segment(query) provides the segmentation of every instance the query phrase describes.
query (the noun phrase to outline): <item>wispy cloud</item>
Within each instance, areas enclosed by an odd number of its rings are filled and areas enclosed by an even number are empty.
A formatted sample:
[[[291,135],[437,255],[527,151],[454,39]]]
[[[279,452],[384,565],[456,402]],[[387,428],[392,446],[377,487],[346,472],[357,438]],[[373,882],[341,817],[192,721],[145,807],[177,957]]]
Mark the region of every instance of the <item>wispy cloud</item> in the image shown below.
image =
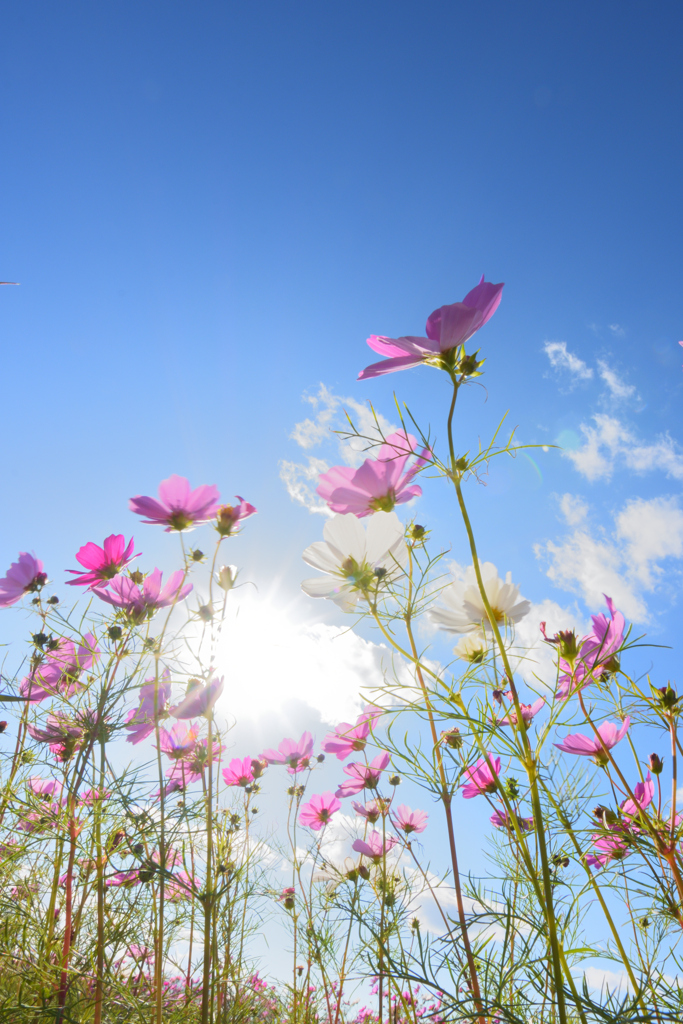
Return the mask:
[[[581,359],[567,349],[567,343],[563,341],[545,341],[544,350],[553,368],[560,370],[567,370],[575,380],[587,380],[593,377],[593,370]]]
[[[636,390],[635,386],[626,384],[618,375],[615,370],[602,360],[598,360],[599,375],[606,384],[612,398],[620,400],[631,398],[636,394]]]
[[[620,465],[638,473],[656,470],[665,472],[667,476],[678,480],[683,479],[683,452],[678,444],[668,433],[659,435],[653,443],[644,443],[626,426],[617,418],[599,413],[592,417],[595,426],[582,423],[579,428],[584,437],[584,444],[573,450],[564,450],[563,455],[571,460],[578,471],[589,480],[609,480],[616,467]]]

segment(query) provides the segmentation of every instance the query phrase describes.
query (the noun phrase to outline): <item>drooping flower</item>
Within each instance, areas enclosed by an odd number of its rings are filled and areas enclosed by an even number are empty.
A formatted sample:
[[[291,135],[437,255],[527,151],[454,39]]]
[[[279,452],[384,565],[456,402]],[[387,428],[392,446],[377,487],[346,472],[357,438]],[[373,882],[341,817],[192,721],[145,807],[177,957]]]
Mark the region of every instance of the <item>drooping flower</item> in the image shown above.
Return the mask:
[[[465,634],[454,647],[453,652],[456,656],[472,664],[481,664],[486,656],[487,647],[487,643],[484,632],[476,631]]]
[[[606,751],[612,749],[626,734],[630,725],[630,717],[626,716],[620,729],[616,723],[606,722],[598,727],[599,739],[595,736],[588,737],[582,734],[569,734],[562,743],[553,744],[559,749],[570,754],[593,757],[598,764],[605,765],[609,762]]]
[[[622,814],[628,817],[635,817],[643,810],[649,806],[653,799],[654,793],[654,783],[651,778],[650,772],[648,772],[645,780],[636,784],[633,790],[633,797],[636,799],[628,798],[620,804],[621,808]]]
[[[356,813],[367,820],[370,824],[374,824],[380,817],[387,814],[391,804],[391,800],[379,797],[362,805],[356,801],[352,801],[352,807]]]
[[[317,831],[324,827],[331,819],[332,815],[341,808],[341,803],[330,791],[319,795],[314,795],[308,803],[302,805],[299,818],[301,824]]]
[[[624,641],[625,620],[623,614],[616,610],[612,599],[604,595],[610,614],[610,619],[603,613],[592,616],[593,632],[579,641],[570,633],[559,633],[549,642],[557,644],[561,654],[559,664],[561,674],[556,695],[556,699],[563,699],[572,693],[618,667],[616,656]]]
[[[25,594],[38,592],[47,583],[47,575],[43,570],[43,563],[32,554],[27,552],[20,552],[18,560],[11,564],[4,577],[0,578],[0,607],[9,607],[21,599]]]
[[[323,751],[330,753],[334,753],[339,760],[343,760],[352,753],[364,749],[371,729],[382,714],[382,710],[372,705],[367,705],[354,725],[344,722],[335,727],[334,732],[326,737],[321,746]]]
[[[252,784],[255,780],[252,763],[252,759],[247,757],[242,760],[238,758],[232,759],[227,767],[223,769],[223,775],[226,785],[231,786],[235,786],[246,787]]]
[[[244,500],[241,496],[237,496],[239,504],[234,506],[228,505],[220,506],[217,511],[216,522],[215,526],[218,532],[221,536],[229,536],[234,535],[239,532],[238,525],[240,521],[249,517],[257,513],[257,509],[252,505]]]
[[[477,583],[474,566],[468,566],[462,581],[458,581],[445,588],[441,595],[442,606],[430,611],[430,618],[442,629],[451,633],[467,633],[477,631],[491,631],[491,625]],[[479,564],[485,592],[496,623],[502,625],[506,622],[518,623],[529,611],[531,606],[529,601],[520,598],[519,588],[512,583],[511,574],[507,574],[505,583],[499,578],[495,565],[488,562]]]
[[[220,497],[217,487],[213,485],[204,485],[192,490],[187,479],[175,474],[160,483],[157,500],[147,496],[137,496],[130,499],[129,506],[134,513],[144,517],[142,522],[153,525],[164,525],[167,531],[183,531],[212,519],[218,510]]]
[[[140,705],[128,714],[124,727],[128,731],[127,742],[134,744],[141,742],[154,731],[156,719],[165,718],[167,714],[166,707],[171,694],[171,684],[169,680],[170,673],[167,668],[157,684],[154,679],[148,679],[140,689]],[[156,694],[156,716],[155,713],[155,692]]]
[[[132,537],[127,546],[123,535],[112,535],[104,540],[102,548],[90,541],[80,548],[75,557],[86,571],[76,570],[67,570],[70,574],[74,574],[78,578],[66,582],[70,585],[87,586],[91,589],[106,583],[114,577],[140,553],[134,553],[134,541]]]
[[[316,490],[333,512],[343,514],[353,513],[358,519],[379,511],[389,512],[398,504],[402,504],[422,494],[421,486],[411,483],[430,455],[429,448],[423,448],[410,469],[406,469],[408,462],[417,451],[418,445],[416,438],[402,430],[388,436],[385,443],[381,446],[377,457],[366,459],[360,467],[336,466],[320,476],[320,482]]]
[[[387,359],[364,368],[357,379],[368,379],[425,363],[443,369],[454,371],[459,355],[458,351],[492,316],[500,303],[503,284],[485,282],[483,275],[478,285],[468,293],[462,301],[443,306],[433,312],[427,320],[426,331],[427,337],[405,336],[396,339],[372,335],[367,340],[369,347]]]
[[[381,832],[374,830],[367,836],[367,840],[357,839],[352,845],[353,850],[373,860],[376,864],[390,851],[397,841],[396,837],[391,835],[383,836]]]
[[[176,721],[170,730],[163,728],[159,730],[160,750],[173,760],[188,759],[195,751],[199,727],[197,723],[193,722]]]
[[[372,760],[369,765],[361,763],[352,763],[344,767],[343,771],[348,777],[339,787],[335,794],[339,799],[354,795],[365,789],[375,790],[378,785],[381,773],[388,766],[391,756],[389,752],[383,751]]]
[[[429,814],[421,810],[411,810],[411,808],[405,805],[399,805],[392,819],[394,826],[407,835],[413,832],[420,833],[424,831],[427,825]]]
[[[309,767],[314,744],[314,740],[311,734],[306,730],[298,741],[286,737],[279,745],[277,749],[268,749],[263,752],[261,757],[270,764],[287,765],[290,773],[294,773],[298,771]]]
[[[469,779],[469,783],[463,787],[462,794],[464,798],[469,799],[479,795],[495,791],[498,786],[498,778],[500,770],[500,758],[496,758],[489,752],[487,756],[491,766],[490,768],[485,757],[481,757],[475,764],[464,772],[464,777]]]
[[[369,519],[366,529],[353,514],[336,515],[323,526],[324,541],[311,544],[303,553],[303,559],[309,565],[324,572],[327,576],[304,580],[300,586],[309,597],[332,599],[343,611],[352,611],[359,599],[398,572],[408,559],[408,552],[404,537],[404,528],[394,512],[378,512]]]
[[[166,607],[184,600],[192,589],[192,583],[183,583],[185,573],[180,569],[171,574],[165,586],[162,588],[163,573],[156,568],[144,580],[141,586],[128,577],[120,576],[112,580],[107,588],[101,587],[93,588],[95,594],[104,601],[122,610],[136,623],[152,616],[159,608]]]
[[[82,688],[81,675],[92,667],[100,653],[94,634],[88,633],[83,638],[83,642],[76,645],[72,640],[65,638],[59,641],[54,649],[49,651],[44,661],[38,664],[31,673],[22,680],[20,686],[20,693],[32,703],[40,701],[47,697],[59,694],[70,696]]]
[[[224,677],[212,677],[206,685],[197,680],[190,680],[186,696],[179,705],[170,709],[170,714],[177,719],[189,719],[203,715],[207,715],[223,692],[224,688]]]
[[[496,810],[489,820],[497,828],[504,828],[510,831],[514,831],[514,825],[507,811],[503,810]],[[534,827],[533,817],[523,817],[516,815],[516,820],[520,831],[531,831]]]
[[[540,698],[531,705],[527,704],[520,704],[521,715],[524,726],[528,727],[533,719],[543,707],[545,704],[545,698]],[[497,725],[516,725],[518,721],[518,717],[516,709],[512,706],[504,718],[495,720]]]

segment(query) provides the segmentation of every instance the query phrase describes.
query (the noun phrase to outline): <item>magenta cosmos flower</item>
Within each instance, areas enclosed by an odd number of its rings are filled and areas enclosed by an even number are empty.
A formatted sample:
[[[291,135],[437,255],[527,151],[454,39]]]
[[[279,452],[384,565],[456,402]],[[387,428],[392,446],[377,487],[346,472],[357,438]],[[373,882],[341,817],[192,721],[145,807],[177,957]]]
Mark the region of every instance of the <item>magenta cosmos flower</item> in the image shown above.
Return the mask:
[[[374,830],[368,835],[367,840],[357,839],[352,846],[353,850],[371,859],[377,863],[390,851],[397,841],[396,837],[392,836],[384,836],[378,831]]]
[[[91,589],[106,583],[114,577],[140,553],[134,553],[134,541],[132,537],[127,546],[123,535],[111,535],[104,540],[102,548],[91,542],[80,548],[75,557],[86,571],[76,570],[66,570],[78,578],[74,580],[67,581],[69,585],[87,586]]]
[[[27,785],[33,794],[44,799],[60,798],[63,788],[63,784],[56,780],[44,779],[38,776],[34,776],[27,779]]]
[[[160,729],[160,749],[169,757],[174,760],[187,758],[194,753],[196,747],[199,728],[198,724],[193,722],[187,723],[183,721],[177,721],[170,730],[164,728]]]
[[[375,790],[378,785],[381,772],[388,766],[391,756],[389,752],[383,751],[368,764],[354,763],[344,767],[343,771],[349,777],[340,785],[335,794],[338,798],[342,798],[355,795],[365,789]]]
[[[128,714],[124,727],[128,731],[127,742],[134,744],[141,742],[155,730],[155,720],[166,716],[166,709],[171,693],[170,672],[166,669],[157,685],[153,679],[148,679],[140,689],[140,705]],[[155,711],[155,694],[156,696],[156,714]]]
[[[428,813],[421,810],[411,810],[411,808],[405,805],[399,805],[392,819],[395,828],[403,832],[407,835],[413,832],[420,833],[426,829],[428,818]]]
[[[189,719],[203,715],[207,715],[212,710],[214,705],[223,692],[224,688],[224,677],[214,677],[204,685],[198,680],[190,680],[186,696],[180,704],[170,710],[170,714],[177,719]]]
[[[183,601],[192,590],[192,583],[183,583],[184,575],[183,570],[178,570],[171,574],[165,586],[162,588],[163,573],[157,567],[145,579],[141,586],[128,577],[121,576],[112,580],[107,589],[100,587],[94,588],[94,593],[104,601],[122,610],[134,621],[139,622],[153,615],[158,609]]]
[[[61,639],[54,650],[49,652],[44,662],[38,665],[31,675],[24,678],[20,685],[20,694],[31,702],[37,702],[60,693],[64,696],[70,696],[82,688],[80,677],[84,671],[90,669],[98,657],[100,652],[93,634],[88,633],[83,638],[83,642],[77,646],[71,639]]]
[[[287,765],[291,775],[303,768],[309,768],[314,742],[312,735],[306,730],[298,741],[288,738],[284,739],[279,745],[277,749],[268,749],[263,752],[261,758],[270,764]]]
[[[29,724],[27,728],[29,733],[36,741],[49,744],[49,748],[57,760],[61,762],[69,759],[80,746],[83,739],[83,727],[62,714],[49,714],[44,729]]]
[[[653,800],[654,792],[654,785],[649,771],[644,782],[637,783],[633,790],[634,799],[629,798],[621,803],[621,811],[623,815],[630,817],[634,817],[638,815],[640,811],[648,807]]]
[[[572,658],[569,653],[572,644],[565,641],[572,638],[574,634],[559,634],[551,642],[562,644],[563,638],[566,657],[560,657],[560,668],[561,674],[556,695],[557,699],[563,699],[573,692],[592,682],[603,674],[617,667],[616,656],[624,641],[625,620],[623,614],[616,610],[612,599],[604,595],[610,614],[610,619],[603,613],[592,616],[593,632],[576,644],[576,653]]]
[[[606,722],[598,727],[599,739],[595,736],[590,737],[580,734],[571,734],[561,743],[553,744],[559,749],[570,754],[593,757],[598,764],[606,765],[609,760],[605,751],[612,749],[626,734],[630,725],[630,717],[626,717],[621,727],[611,722]]]
[[[330,821],[333,814],[341,808],[341,802],[330,791],[325,793],[313,796],[310,801],[301,807],[299,819],[301,824],[317,831],[321,829]]]
[[[598,834],[593,836],[596,853],[587,855],[584,860],[588,866],[598,868],[606,866],[612,860],[623,860],[631,852],[629,848],[630,833],[621,826],[616,825],[611,830],[612,834],[602,836]]]
[[[227,786],[238,786],[244,788],[255,782],[255,777],[253,769],[252,759],[247,757],[243,759],[236,758],[230,761],[229,765],[223,769],[223,777]]]
[[[367,820],[370,824],[374,824],[380,817],[387,814],[391,804],[391,800],[379,797],[362,805],[356,801],[352,801],[352,807],[356,813]]]
[[[147,496],[137,496],[130,499],[129,506],[132,511],[143,517],[142,522],[154,525],[164,525],[167,531],[183,531],[212,519],[218,510],[220,497],[217,487],[213,485],[204,485],[192,490],[187,479],[173,474],[159,485],[158,500]]]
[[[334,732],[326,737],[321,745],[323,751],[335,754],[339,760],[343,760],[352,753],[365,749],[369,733],[383,713],[381,709],[373,705],[367,705],[356,721],[355,725],[344,722],[335,727]]]
[[[545,698],[539,698],[533,705],[524,704],[520,704],[521,715],[524,726],[528,727],[535,716],[542,709],[545,704]],[[496,720],[496,725],[516,725],[518,720],[518,716],[515,708],[513,706],[504,718]]]
[[[257,509],[238,495],[237,497],[239,504],[233,506],[229,505],[225,505],[218,508],[216,518],[216,528],[221,536],[230,536],[239,532],[238,522],[257,513]]]
[[[427,320],[426,331],[427,337],[407,336],[396,339],[372,335],[367,340],[369,347],[388,359],[366,367],[359,375],[358,379],[366,379],[409,368],[424,363],[444,369],[453,370],[457,349],[462,346],[492,317],[500,302],[503,285],[486,282],[483,275],[479,284],[466,295],[463,301],[441,307],[433,312]]]
[[[407,463],[417,451],[418,444],[416,438],[402,430],[390,435],[380,449],[377,458],[366,459],[360,467],[336,466],[320,476],[317,492],[335,513],[345,514],[352,513],[360,519],[378,511],[390,512],[397,504],[402,504],[422,494],[421,486],[411,483],[415,476],[431,454],[428,448],[423,448],[413,465],[407,470]]]
[[[19,601],[24,594],[37,592],[47,583],[47,575],[43,570],[43,563],[32,554],[27,552],[21,552],[17,562],[12,563],[4,577],[0,578],[0,607],[8,607]]]
[[[496,810],[489,820],[497,828],[504,828],[509,831],[513,831],[514,825],[507,811],[502,811]],[[516,815],[515,816],[520,831],[529,831],[533,829],[534,825],[533,818],[529,817],[523,817]]]
[[[487,755],[491,768],[485,758],[481,757],[474,766],[469,768],[465,771],[464,775],[470,782],[462,788],[462,794],[464,798],[469,799],[478,795],[496,791],[498,784],[498,777],[500,770],[500,758],[494,758],[490,751]]]

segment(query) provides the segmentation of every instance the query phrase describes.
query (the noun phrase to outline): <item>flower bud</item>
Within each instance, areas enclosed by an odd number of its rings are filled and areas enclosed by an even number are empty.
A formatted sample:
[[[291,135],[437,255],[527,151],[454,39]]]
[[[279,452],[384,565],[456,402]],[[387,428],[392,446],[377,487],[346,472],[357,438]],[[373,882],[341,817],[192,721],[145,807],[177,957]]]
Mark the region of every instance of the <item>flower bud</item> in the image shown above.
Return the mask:
[[[207,623],[213,620],[213,607],[209,604],[199,606],[198,611],[198,616],[200,620]]]
[[[47,603],[54,606],[55,605],[59,604],[59,599],[58,597],[53,595],[54,596],[49,597]]]
[[[200,563],[204,561],[206,557],[204,553],[199,549],[190,549],[190,559],[194,562]]]
[[[0,721],[0,734],[4,733],[6,730],[8,725],[8,721]]]
[[[459,729],[456,726],[451,729],[443,732],[441,734],[442,741],[449,747],[453,749],[460,749],[463,744],[463,739]]]
[[[325,756],[323,753],[319,753],[321,754],[318,754],[316,759],[318,763],[323,763],[325,760]]]
[[[388,781],[391,786],[397,786],[401,784],[401,777],[397,774],[389,776]]]
[[[227,566],[222,566],[216,575],[217,575],[217,581],[219,586],[227,593],[234,587],[238,573],[237,567],[233,565],[229,565]]]
[[[456,471],[463,473],[468,469],[469,463],[468,459],[464,456],[456,459],[454,466]]]
[[[110,640],[115,641],[120,640],[123,634],[121,627],[117,626],[111,626],[107,631],[108,636]]]
[[[425,527],[421,525],[415,524],[412,527],[409,535],[411,539],[415,541],[419,541],[423,540],[427,531]]]
[[[571,630],[559,631],[556,636],[560,657],[573,664],[578,654],[578,640],[575,632]]]
[[[656,754],[654,753],[649,756],[649,767],[652,774],[657,775],[661,775],[663,768],[663,760]]]
[[[365,880],[368,880],[370,876],[370,871],[366,865],[361,865],[358,870],[359,876]]]
[[[510,799],[517,799],[519,796],[519,787],[518,780],[513,777],[508,777],[505,781],[505,788],[507,795]]]
[[[659,702],[668,710],[673,709],[680,699],[676,696],[676,691],[671,686],[669,682],[665,686],[655,689],[655,693],[659,695],[658,698]]]
[[[48,641],[48,636],[41,632],[38,633],[34,634],[33,633],[32,638],[33,642],[36,646],[41,647]]]

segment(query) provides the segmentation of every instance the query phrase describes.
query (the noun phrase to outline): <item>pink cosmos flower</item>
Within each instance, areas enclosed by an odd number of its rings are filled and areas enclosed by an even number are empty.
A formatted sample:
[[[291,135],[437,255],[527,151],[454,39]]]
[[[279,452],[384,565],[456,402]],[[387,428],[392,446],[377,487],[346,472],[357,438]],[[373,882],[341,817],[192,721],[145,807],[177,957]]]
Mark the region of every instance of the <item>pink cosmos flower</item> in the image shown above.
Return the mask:
[[[611,835],[594,835],[593,837],[596,854],[585,855],[585,861],[588,866],[597,868],[606,866],[611,860],[622,860],[630,854],[629,843],[629,834],[623,827],[615,826]]]
[[[382,815],[386,815],[389,809],[391,802],[390,800],[379,797],[375,799],[364,804],[360,804],[356,801],[352,801],[352,807],[356,813],[367,820],[370,824],[374,824]]]
[[[129,506],[132,511],[141,516],[145,516],[142,521],[152,525],[166,525],[166,532],[186,530],[196,525],[209,521],[216,513],[221,498],[215,485],[204,485],[192,490],[187,479],[177,475],[173,475],[159,485],[159,500],[144,496],[137,496],[130,499]]]
[[[489,820],[497,828],[504,828],[511,832],[514,827],[513,823],[507,811],[502,811],[496,810]],[[521,831],[531,831],[534,827],[533,818],[527,817],[516,816],[517,824]]]
[[[469,768],[465,771],[464,776],[470,780],[468,784],[463,787],[462,794],[464,798],[470,799],[478,795],[495,791],[498,785],[498,777],[500,770],[500,758],[494,758],[490,751],[487,756],[493,769],[493,774],[485,758],[481,757],[474,766]]]
[[[249,517],[257,513],[257,509],[238,495],[237,497],[239,504],[234,506],[226,505],[219,507],[217,511],[216,522],[216,528],[221,536],[229,536],[234,535],[239,532],[238,525],[240,521]]]
[[[75,557],[78,562],[85,568],[85,572],[78,570],[66,570],[78,577],[74,580],[66,582],[70,585],[87,586],[91,589],[106,583],[114,577],[140,553],[134,553],[134,538],[126,545],[124,535],[111,535],[105,539],[102,548],[91,542],[80,548]]]
[[[255,781],[255,777],[253,772],[252,759],[247,757],[242,760],[238,758],[231,760],[228,766],[223,769],[223,775],[226,785],[231,786],[239,786],[243,788],[247,787]]]
[[[37,592],[47,583],[47,575],[43,570],[43,563],[32,554],[27,552],[21,552],[17,562],[12,563],[4,577],[0,578],[0,607],[8,607],[19,601],[24,594]]]
[[[527,728],[535,716],[542,708],[545,704],[545,698],[539,698],[533,705],[524,704],[520,704],[520,708],[524,725]],[[510,725],[517,724],[518,715],[513,706],[504,718],[496,720],[496,725]]]
[[[47,799],[60,796],[63,788],[63,784],[56,780],[44,779],[38,776],[34,776],[27,779],[27,785],[33,794],[42,798]]]
[[[556,699],[563,699],[573,692],[592,682],[604,672],[613,667],[617,652],[624,643],[625,620],[623,614],[615,609],[612,599],[604,595],[611,618],[608,619],[604,613],[592,616],[593,632],[579,642],[576,656],[572,661],[565,657],[560,658],[561,675],[556,695]],[[552,642],[557,642],[559,635]]]
[[[375,757],[370,764],[352,763],[344,767],[343,771],[348,777],[336,791],[335,795],[339,798],[355,795],[365,789],[377,789],[381,772],[388,766],[391,756],[389,752],[384,751]]]
[[[422,494],[421,486],[411,484],[416,474],[431,454],[428,448],[423,449],[410,469],[406,470],[407,463],[418,447],[416,438],[402,430],[391,434],[380,448],[377,458],[366,459],[361,467],[337,466],[321,475],[317,492],[334,512],[343,514],[351,513],[360,518],[378,511],[390,512],[395,505],[407,502]]]
[[[28,833],[33,833],[48,828],[52,831],[56,827],[61,808],[59,803],[53,803],[38,811],[30,811],[26,812],[18,823],[18,827],[22,830]]]
[[[148,679],[140,689],[140,703],[138,708],[131,711],[126,718],[125,727],[128,732],[127,743],[138,744],[155,730],[155,690],[157,694],[156,717],[161,718],[166,716],[166,708],[171,692],[170,674],[168,669],[165,669],[158,687],[153,679]]]
[[[427,825],[428,817],[428,813],[421,810],[413,810],[405,805],[399,805],[392,819],[394,826],[407,835],[413,832],[420,833],[424,831]]]
[[[106,880],[105,885],[108,887],[129,887],[140,884],[141,880],[139,876],[139,868],[129,870],[116,872]]]
[[[79,797],[79,802],[85,806],[93,806],[98,801],[103,801],[111,797],[111,792],[106,790],[88,789],[83,792]]]
[[[648,772],[645,781],[637,783],[633,790],[634,799],[629,798],[621,803],[621,810],[623,815],[630,817],[635,817],[652,802],[654,794],[654,783],[651,779],[650,771]]]
[[[46,659],[36,667],[32,674],[24,678],[20,685],[20,693],[32,703],[41,701],[46,697],[60,693],[65,696],[70,696],[81,688],[80,677],[83,672],[90,669],[99,656],[100,652],[93,634],[89,633],[83,637],[83,642],[77,646],[71,639],[61,639],[54,650],[48,652]]]
[[[198,680],[191,680],[187,692],[186,696],[180,704],[170,710],[170,714],[177,719],[190,719],[202,715],[206,715],[212,710],[214,705],[223,692],[224,688],[224,677],[214,677],[204,685]]]
[[[426,331],[427,337],[406,336],[395,339],[374,335],[367,339],[369,347],[388,359],[366,367],[359,375],[358,379],[366,379],[409,368],[423,363],[443,368],[454,361],[455,350],[466,343],[492,316],[500,303],[503,284],[485,282],[483,275],[479,284],[466,295],[463,301],[441,307],[433,312],[427,320]]]
[[[620,729],[616,723],[606,722],[598,727],[599,739],[595,736],[590,737],[580,734],[571,734],[561,743],[553,744],[559,749],[570,754],[593,757],[600,764],[608,764],[606,750],[612,749],[626,734],[630,725],[630,717],[626,716]]]
[[[192,583],[183,584],[184,574],[181,569],[172,573],[163,589],[161,585],[163,574],[157,567],[145,579],[141,587],[128,577],[120,576],[111,581],[108,589],[101,587],[93,588],[95,594],[104,601],[124,611],[133,621],[140,622],[150,617],[160,608],[183,601],[192,590]]]
[[[339,760],[343,760],[353,752],[361,751],[365,748],[369,733],[383,713],[381,709],[368,704],[356,721],[355,726],[345,722],[340,723],[334,730],[334,732],[326,737],[321,746],[323,751],[335,754]]]
[[[191,877],[188,872],[181,870],[174,873],[171,877],[166,879],[165,886],[165,894],[166,898],[174,902],[191,897],[199,891],[199,887],[196,880]]]
[[[170,731],[164,728],[160,729],[160,749],[173,760],[186,759],[194,753],[197,743],[197,738],[199,727],[197,723],[193,722],[187,724],[183,721],[176,721]]]
[[[310,801],[302,806],[299,818],[301,824],[317,831],[324,827],[330,820],[333,814],[341,808],[341,802],[329,791],[322,794],[313,796]]]
[[[40,728],[29,724],[27,728],[30,735],[38,742],[48,743],[51,751],[59,762],[66,760],[80,747],[83,736],[83,730],[82,726],[68,719],[65,715],[57,713],[48,715],[45,728]]]
[[[222,746],[214,742],[212,746],[212,756],[209,760],[208,739],[204,738],[196,743],[183,757],[177,755],[173,765],[166,773],[169,781],[166,788],[166,794],[176,791],[184,791],[188,785],[200,780],[205,769],[209,764],[219,760],[222,754]],[[191,736],[191,730],[188,736],[188,741]]]
[[[370,858],[376,863],[380,861],[386,853],[388,853],[398,840],[393,836],[383,836],[381,832],[374,830],[367,836],[367,841],[360,839],[356,840],[351,846],[354,851]]]
[[[305,731],[298,742],[288,738],[284,739],[279,745],[277,749],[268,749],[260,756],[270,764],[287,765],[290,774],[309,767],[314,743],[312,735]]]

